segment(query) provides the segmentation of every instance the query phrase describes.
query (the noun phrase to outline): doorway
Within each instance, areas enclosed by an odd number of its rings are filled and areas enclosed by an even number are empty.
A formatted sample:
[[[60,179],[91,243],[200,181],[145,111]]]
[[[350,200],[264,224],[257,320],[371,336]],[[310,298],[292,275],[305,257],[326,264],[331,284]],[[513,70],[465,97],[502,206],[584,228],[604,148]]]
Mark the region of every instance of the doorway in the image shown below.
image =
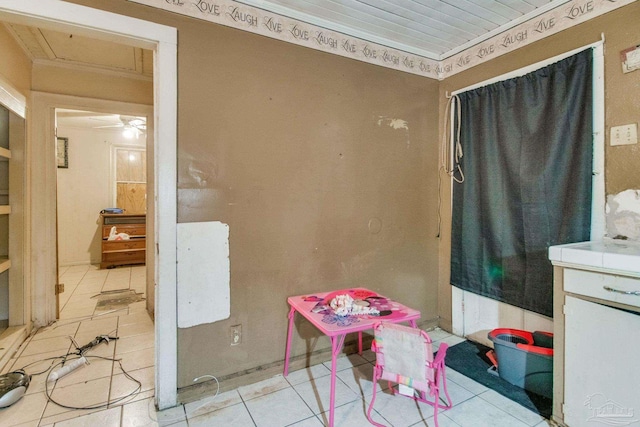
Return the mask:
[[[177,399],[176,260],[176,227],[177,219],[176,198],[177,62],[177,29],[153,23],[68,3],[50,0],[16,2],[0,5],[0,21],[21,23],[59,31],[64,30],[99,39],[113,41],[152,50],[154,54],[154,99],[153,118],[162,117],[155,128],[153,157],[154,195],[153,211],[147,213],[153,222],[155,258],[152,268],[154,285],[157,289],[155,309],[158,313],[156,325],[156,351],[155,393],[156,405],[161,409],[175,406]],[[52,162],[54,109],[59,106],[46,94],[33,93],[29,126],[31,131],[29,140],[33,142],[29,160],[31,171],[29,187],[32,193],[30,215],[26,228],[29,232],[31,249],[27,260],[33,297],[33,317],[35,325],[43,325],[55,319],[55,298],[53,286],[56,282],[55,237],[55,184],[56,164]],[[161,164],[162,168],[154,167]]]
[[[106,314],[97,304],[102,294],[128,290],[144,300],[153,300],[153,286],[147,282],[145,265],[147,195],[146,191],[147,181],[147,132],[154,130],[147,123],[147,115],[135,116],[126,114],[68,109],[56,109],[57,211],[57,261],[59,282],[58,305],[58,318],[63,319]],[[126,235],[127,240],[114,242],[104,232],[102,212],[113,207],[121,208],[125,220],[139,220],[141,232],[134,236]],[[103,271],[105,257],[109,259],[109,267],[116,267],[136,265],[134,279],[127,273],[118,281],[109,278],[117,276],[114,272]],[[145,106],[132,106],[128,112],[137,110],[142,114],[149,108]],[[153,304],[149,303],[146,308],[153,314]],[[122,248],[136,246],[128,252]],[[81,312],[72,312],[81,306]],[[118,309],[126,310],[124,305]],[[123,303],[131,299],[124,298]]]

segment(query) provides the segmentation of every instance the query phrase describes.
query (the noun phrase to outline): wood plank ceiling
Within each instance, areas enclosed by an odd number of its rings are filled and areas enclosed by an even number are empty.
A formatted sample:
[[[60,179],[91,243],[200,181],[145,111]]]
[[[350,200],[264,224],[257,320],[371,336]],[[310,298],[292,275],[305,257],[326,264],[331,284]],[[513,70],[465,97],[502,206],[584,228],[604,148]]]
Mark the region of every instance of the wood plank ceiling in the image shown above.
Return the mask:
[[[409,53],[436,60],[443,60],[528,20],[568,2],[570,0],[235,0],[238,2],[321,27]]]

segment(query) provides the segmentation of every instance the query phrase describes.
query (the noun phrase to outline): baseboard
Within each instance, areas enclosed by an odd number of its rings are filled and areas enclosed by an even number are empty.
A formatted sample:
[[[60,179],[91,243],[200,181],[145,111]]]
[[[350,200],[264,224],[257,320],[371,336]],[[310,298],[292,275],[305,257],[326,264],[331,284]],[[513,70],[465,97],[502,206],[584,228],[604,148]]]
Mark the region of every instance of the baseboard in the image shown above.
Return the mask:
[[[24,326],[13,326],[6,329],[0,336],[0,366],[3,373],[8,369],[8,364],[27,337],[27,328]]]

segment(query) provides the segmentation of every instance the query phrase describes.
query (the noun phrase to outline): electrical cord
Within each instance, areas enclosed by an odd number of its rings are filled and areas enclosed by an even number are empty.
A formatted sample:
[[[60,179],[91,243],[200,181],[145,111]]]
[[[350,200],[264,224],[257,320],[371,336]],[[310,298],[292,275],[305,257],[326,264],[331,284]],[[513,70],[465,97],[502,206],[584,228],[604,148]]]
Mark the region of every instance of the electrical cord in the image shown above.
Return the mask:
[[[45,382],[45,395],[49,401],[61,407],[68,409],[86,410],[93,409],[101,409],[128,399],[138,394],[142,388],[142,383],[129,374],[123,367],[121,359],[117,359],[100,356],[88,355],[86,353],[97,345],[103,342],[108,343],[110,339],[119,339],[115,337],[108,336],[116,330],[107,335],[99,335],[95,339],[85,346],[79,347],[77,343],[72,337],[68,337],[72,342],[76,350],[68,353],[64,355],[51,357],[34,361],[19,369],[26,374],[25,369],[37,363],[48,361],[52,361],[51,365],[42,371],[29,375],[29,378],[46,373],[48,378]],[[109,400],[104,403],[82,407],[73,406],[61,403],[55,400],[51,395],[53,389],[49,391],[49,383],[48,379],[50,375],[56,368],[61,367],[70,360],[76,360],[83,357],[117,362],[121,371],[127,379],[137,384],[136,389],[124,396],[114,399]],[[62,359],[59,363],[54,363],[55,361]],[[70,356],[78,356],[71,359]],[[56,385],[58,380],[54,380]]]
[[[47,380],[53,371],[70,361],[77,360],[83,357],[117,362],[121,371],[127,379],[137,384],[136,388],[131,392],[124,396],[101,403],[82,407],[78,406],[74,406],[55,400],[52,395],[58,380],[55,381],[53,390],[49,388],[49,380],[45,381],[45,395],[49,401],[63,408],[73,410],[87,410],[102,409],[129,399],[140,393],[142,387],[142,383],[127,372],[122,365],[121,359],[116,359],[107,357],[90,355],[85,354],[90,350],[104,341],[108,344],[109,340],[114,340],[120,338],[116,336],[109,336],[117,332],[113,329],[109,334],[98,336],[88,344],[81,346],[70,336],[68,337],[73,344],[75,351],[71,351],[64,355],[51,357],[34,361],[25,365],[17,371],[27,372],[24,371],[33,365],[47,361],[51,361],[50,366],[38,372],[29,375],[29,378],[47,373]],[[220,384],[216,377],[212,375],[203,375],[194,379],[193,383],[205,378],[213,379],[216,383],[217,389],[211,400],[202,403],[190,413],[195,413],[203,407],[210,404],[219,394],[220,390]],[[59,363],[55,363],[58,359]],[[151,419],[153,419],[149,413]]]
[[[445,110],[445,114],[443,128],[443,139],[441,153],[441,168],[458,183],[464,182],[464,174],[460,165],[460,161],[463,156],[463,150],[460,142],[461,128],[460,120],[461,116],[461,103],[458,95],[452,95],[448,100]],[[449,138],[449,132],[447,132],[447,124],[449,120],[449,111],[454,104],[456,110],[454,116],[455,123],[451,123],[452,128],[455,124],[455,135],[453,141]],[[460,179],[455,176],[456,170],[460,175]],[[451,155],[453,151],[453,160]]]
[[[442,217],[441,211],[442,205],[442,197],[441,193],[442,187],[442,171],[456,182],[460,183],[464,182],[465,178],[463,171],[460,165],[460,161],[463,155],[462,147],[460,143],[461,127],[460,123],[461,111],[461,107],[460,98],[456,95],[451,95],[448,99],[446,104],[442,130],[442,140],[440,152],[440,163],[438,171],[438,207],[437,211],[438,217],[438,225],[437,238],[441,237]],[[452,142],[448,128],[450,117],[450,111],[453,104],[456,109],[454,119],[455,123],[451,123],[452,128],[456,124],[455,136]],[[456,172],[461,176],[456,178]]]
[[[193,382],[197,382],[202,378],[209,378],[215,380],[217,387],[216,393],[214,394],[213,399],[214,399],[218,396],[220,389],[220,385],[218,380],[215,376],[207,374],[199,377],[194,378]]]
[[[82,357],[100,359],[114,362],[118,362],[120,369],[127,379],[137,384],[136,389],[128,394],[119,398],[108,400],[107,402],[89,406],[79,407],[64,404],[57,401],[52,398],[51,393],[48,386],[49,381],[45,381],[45,395],[49,401],[61,407],[68,409],[80,410],[101,409],[128,399],[136,395],[141,391],[142,383],[130,375],[123,367],[120,359],[116,359],[100,356],[86,355]],[[63,365],[66,360],[53,366],[51,370]]]
[[[53,366],[53,361],[63,358],[67,358],[67,354],[63,356],[56,356],[43,359],[35,361],[23,366],[23,367],[18,370],[20,370],[24,371],[29,367],[37,363],[39,363],[50,360],[52,361],[51,365],[42,371],[37,373],[31,374],[29,375],[32,376],[37,376],[49,371]]]

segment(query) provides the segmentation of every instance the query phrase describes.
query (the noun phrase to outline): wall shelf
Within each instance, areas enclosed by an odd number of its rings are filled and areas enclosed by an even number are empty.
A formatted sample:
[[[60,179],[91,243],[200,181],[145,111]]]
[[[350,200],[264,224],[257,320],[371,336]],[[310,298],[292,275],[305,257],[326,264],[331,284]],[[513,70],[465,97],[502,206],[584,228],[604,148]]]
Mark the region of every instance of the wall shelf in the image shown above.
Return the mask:
[[[11,260],[5,257],[0,257],[0,273],[2,273],[8,270],[11,266]]]

